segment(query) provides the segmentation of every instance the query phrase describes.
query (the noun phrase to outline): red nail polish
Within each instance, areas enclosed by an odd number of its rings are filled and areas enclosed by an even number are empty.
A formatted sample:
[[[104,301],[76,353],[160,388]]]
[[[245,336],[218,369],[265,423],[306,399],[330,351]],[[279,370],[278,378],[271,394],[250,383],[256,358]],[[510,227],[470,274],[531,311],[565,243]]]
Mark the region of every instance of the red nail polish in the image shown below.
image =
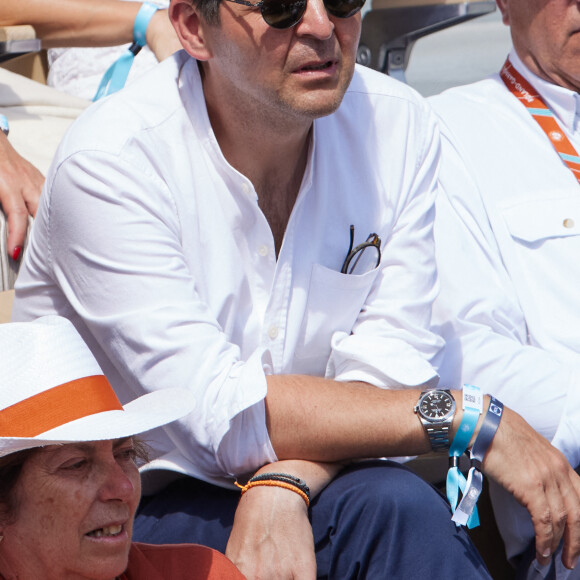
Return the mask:
[[[16,246],[14,250],[12,255],[12,259],[15,261],[17,261],[20,256],[22,249],[22,247],[20,246]]]

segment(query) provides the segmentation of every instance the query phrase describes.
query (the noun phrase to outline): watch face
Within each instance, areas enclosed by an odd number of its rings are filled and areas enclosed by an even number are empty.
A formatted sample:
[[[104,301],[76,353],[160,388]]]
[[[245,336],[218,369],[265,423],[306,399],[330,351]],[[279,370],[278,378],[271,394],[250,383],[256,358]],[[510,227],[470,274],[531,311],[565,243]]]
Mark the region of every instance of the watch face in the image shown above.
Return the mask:
[[[422,396],[419,405],[419,411],[427,420],[439,422],[443,421],[453,414],[455,406],[455,401],[451,395],[444,391],[436,390],[429,392]]]

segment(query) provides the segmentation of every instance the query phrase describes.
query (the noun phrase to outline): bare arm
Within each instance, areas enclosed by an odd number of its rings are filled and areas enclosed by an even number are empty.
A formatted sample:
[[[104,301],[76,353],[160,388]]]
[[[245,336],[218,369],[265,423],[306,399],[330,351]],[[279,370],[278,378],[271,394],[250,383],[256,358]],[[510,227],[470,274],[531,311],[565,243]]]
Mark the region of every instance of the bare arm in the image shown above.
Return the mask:
[[[0,204],[8,219],[8,227],[9,233],[7,247],[10,256],[17,257],[18,251],[14,253],[17,248],[22,248],[25,238],[28,225],[28,215],[35,215],[44,179],[41,173],[32,165],[16,152],[4,134],[0,131]]]
[[[97,2],[90,0],[31,0],[25,3],[14,0],[3,0],[0,10],[0,25],[30,24],[35,28],[37,36],[42,39],[44,48],[75,46],[115,46],[133,41],[133,23],[142,3],[117,0],[101,0]],[[159,10],[152,19],[147,30],[147,41],[159,60],[169,55],[180,47],[167,14],[167,10]]]
[[[276,375],[268,377],[268,392],[266,400],[267,425],[271,441],[279,459],[301,458],[314,461],[335,462],[359,458],[416,455],[429,452],[430,445],[419,420],[412,411],[422,391],[417,389],[385,390],[363,383],[343,383],[315,377],[296,375]]]

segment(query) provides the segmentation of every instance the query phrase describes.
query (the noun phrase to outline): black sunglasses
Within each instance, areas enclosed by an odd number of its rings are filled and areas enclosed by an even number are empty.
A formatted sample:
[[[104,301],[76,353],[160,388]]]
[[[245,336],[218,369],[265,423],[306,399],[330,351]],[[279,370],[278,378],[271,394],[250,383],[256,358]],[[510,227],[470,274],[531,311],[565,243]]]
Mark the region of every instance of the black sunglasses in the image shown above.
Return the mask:
[[[307,0],[261,0],[257,3],[253,3],[246,0],[226,0],[228,1],[253,8],[259,8],[264,21],[271,27],[279,29],[285,29],[293,27],[300,22],[306,10]],[[365,0],[324,0],[324,5],[328,13],[339,18],[348,18],[354,15],[363,7]]]

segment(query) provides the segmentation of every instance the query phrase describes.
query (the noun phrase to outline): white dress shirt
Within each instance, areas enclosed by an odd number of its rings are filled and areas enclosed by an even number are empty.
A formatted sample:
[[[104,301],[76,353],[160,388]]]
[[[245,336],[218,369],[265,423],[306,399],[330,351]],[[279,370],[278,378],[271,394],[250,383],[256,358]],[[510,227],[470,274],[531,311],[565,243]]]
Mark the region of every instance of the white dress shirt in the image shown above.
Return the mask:
[[[440,142],[435,118],[426,103],[411,89],[373,71],[359,67],[338,112],[315,122],[306,171],[277,260],[273,238],[251,182],[228,164],[219,147],[209,121],[196,62],[181,51],[123,91],[90,107],[66,136],[48,176],[29,247],[19,276],[13,318],[20,321],[55,312],[70,318],[87,341],[123,401],[149,390],[178,385],[194,390],[198,407],[189,417],[155,434],[154,445],[167,454],[154,465],[222,484],[227,475],[251,471],[276,458],[267,433],[264,410],[267,374],[297,373],[368,382],[384,388],[415,386],[438,379],[430,362],[443,345],[441,339],[429,331],[431,307],[437,288],[432,232]],[[383,240],[381,265],[358,276],[339,273],[348,250],[350,224],[355,225],[355,245],[375,231]]]
[[[482,82],[449,90],[429,100],[442,119],[441,193],[437,202],[436,241],[441,290],[434,307],[434,325],[446,340],[445,356],[439,367],[442,384],[473,383],[496,397],[521,414],[535,429],[555,444],[575,467],[580,464],[580,259],[580,186],[577,180],[560,158],[547,137],[525,107],[507,89],[498,74]],[[514,66],[539,92],[576,148],[580,151],[580,135],[575,132],[576,94],[533,76],[513,51],[509,58]]]

